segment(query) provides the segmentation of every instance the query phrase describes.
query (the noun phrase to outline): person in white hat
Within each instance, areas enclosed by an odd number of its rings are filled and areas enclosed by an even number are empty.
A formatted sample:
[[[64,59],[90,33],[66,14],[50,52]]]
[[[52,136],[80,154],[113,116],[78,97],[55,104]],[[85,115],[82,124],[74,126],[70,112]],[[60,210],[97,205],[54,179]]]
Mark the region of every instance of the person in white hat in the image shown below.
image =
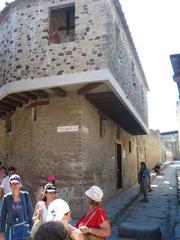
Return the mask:
[[[49,205],[48,210],[46,222],[53,221],[60,221],[64,225],[67,230],[69,234],[72,239],[80,240],[84,240],[84,237],[81,231],[78,229],[69,224],[69,222],[71,219],[71,213],[70,208],[68,204],[65,200],[61,199],[56,199]]]
[[[86,194],[89,205],[89,209],[83,217],[78,221],[76,226],[81,230],[83,234],[91,234],[97,236],[102,237],[102,239],[105,239],[105,237],[109,237],[111,234],[111,227],[106,213],[104,209],[100,204],[102,202],[103,196],[103,192],[101,188],[97,186],[92,186],[85,192],[85,196]]]

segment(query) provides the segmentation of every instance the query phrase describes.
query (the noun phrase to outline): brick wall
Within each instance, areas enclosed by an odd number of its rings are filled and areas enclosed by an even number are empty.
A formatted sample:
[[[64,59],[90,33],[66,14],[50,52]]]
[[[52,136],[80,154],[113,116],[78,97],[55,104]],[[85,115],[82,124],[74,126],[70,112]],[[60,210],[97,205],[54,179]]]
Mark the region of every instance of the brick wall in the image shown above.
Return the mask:
[[[12,119],[12,131],[5,134],[4,121],[0,121],[0,154],[3,164],[8,166],[13,165],[17,168],[17,172],[22,176],[24,187],[32,193],[36,200],[39,196],[39,192],[42,186],[45,182],[45,177],[49,174],[55,174],[57,177],[58,195],[67,200],[70,204],[75,215],[79,215],[79,209],[86,208],[86,202],[84,201],[84,192],[91,185],[96,184],[102,187],[105,193],[105,202],[117,193],[116,184],[116,163],[115,144],[117,140],[122,146],[123,155],[122,160],[123,189],[127,189],[135,183],[137,179],[136,164],[136,144],[135,139],[121,128],[119,137],[116,139],[116,127],[117,127],[108,117],[105,121],[105,130],[104,135],[101,139],[99,131],[99,114],[96,108],[81,96],[77,96],[74,92],[64,98],[51,96],[49,105],[41,106],[37,107],[37,121],[32,121],[31,113],[32,109],[25,107],[16,111]],[[79,130],[74,132],[57,132],[57,127],[63,126],[79,126]],[[132,150],[130,154],[128,144],[130,140],[132,144]]]

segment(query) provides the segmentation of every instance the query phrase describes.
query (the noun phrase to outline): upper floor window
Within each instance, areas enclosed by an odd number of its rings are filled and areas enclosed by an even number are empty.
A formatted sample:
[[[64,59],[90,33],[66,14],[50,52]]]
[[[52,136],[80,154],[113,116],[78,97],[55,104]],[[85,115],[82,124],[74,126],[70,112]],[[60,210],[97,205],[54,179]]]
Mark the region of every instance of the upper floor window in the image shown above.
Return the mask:
[[[65,6],[61,8],[50,8],[49,17],[49,44],[57,44],[74,41],[75,39],[75,6],[74,4],[72,5]]]

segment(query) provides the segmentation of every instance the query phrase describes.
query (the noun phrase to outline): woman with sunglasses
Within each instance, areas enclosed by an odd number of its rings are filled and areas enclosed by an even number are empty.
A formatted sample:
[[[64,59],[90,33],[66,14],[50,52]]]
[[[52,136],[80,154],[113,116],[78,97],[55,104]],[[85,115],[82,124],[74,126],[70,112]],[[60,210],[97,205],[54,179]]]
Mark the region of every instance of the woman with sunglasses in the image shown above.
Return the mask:
[[[40,201],[36,204],[33,216],[33,220],[34,222],[39,219],[42,219],[43,224],[45,222],[46,222],[47,213],[49,204],[56,199],[56,186],[53,184],[47,183],[44,188],[44,192],[42,200]]]

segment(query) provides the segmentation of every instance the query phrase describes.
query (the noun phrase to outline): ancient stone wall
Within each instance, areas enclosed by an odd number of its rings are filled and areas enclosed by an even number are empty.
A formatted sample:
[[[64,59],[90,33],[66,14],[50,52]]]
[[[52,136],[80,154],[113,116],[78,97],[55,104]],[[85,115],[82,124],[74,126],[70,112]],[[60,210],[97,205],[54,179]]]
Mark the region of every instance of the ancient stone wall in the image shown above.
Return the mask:
[[[12,124],[12,131],[5,133],[5,120],[0,120],[0,156],[4,165],[15,165],[18,173],[22,175],[24,187],[32,193],[36,200],[47,174],[53,174],[57,176],[58,195],[67,200],[70,204],[74,213],[78,215],[85,206],[84,191],[92,184],[100,185],[104,190],[106,202],[122,189],[117,189],[117,171],[116,144],[120,143],[122,151],[122,183],[123,191],[137,182],[137,147],[136,138],[129,134],[119,126],[106,117],[103,121],[103,128],[102,137],[100,133],[100,112],[82,96],[77,95],[77,92],[67,92],[67,97],[58,97],[50,95],[49,104],[36,107],[37,113],[37,121],[32,120],[33,109],[27,105],[17,109],[15,113],[11,118]],[[16,0],[5,8],[0,17],[0,85],[5,85],[6,83],[29,79],[35,79],[57,75],[109,68],[130,101],[145,123],[147,123],[147,110],[146,87],[131,49],[124,30],[114,6],[111,1],[101,0],[75,0],[75,41],[56,44],[49,43],[49,12],[51,8],[60,8],[72,4],[72,0]],[[140,148],[139,154],[140,159],[144,159],[144,141]],[[70,126],[71,131],[66,130]]]
[[[129,31],[125,23],[122,22],[123,14],[121,9],[119,3],[115,5],[114,2],[118,2],[115,0],[108,1],[106,15],[107,15],[106,26],[108,38],[108,54],[109,66],[110,70],[114,76],[117,81],[120,85],[126,96],[139,114],[146,124],[148,124],[147,94],[147,84],[142,73],[141,66],[137,60],[138,56],[135,55],[133,50],[134,46],[130,41],[132,38],[129,39],[128,36],[127,31]],[[117,9],[116,5],[119,7]]]
[[[137,156],[138,168],[139,169],[141,160],[142,161],[145,161],[149,169],[151,169],[156,165],[154,164],[159,163],[162,161],[161,142],[160,132],[157,130],[150,130],[149,134],[144,136],[138,136],[136,137],[136,141],[138,152]]]
[[[53,174],[57,176],[58,195],[67,200],[70,204],[75,215],[81,214],[79,210],[86,207],[86,203],[84,195],[85,190],[90,186],[94,184],[101,186],[104,190],[105,196],[104,200],[108,201],[112,196],[118,192],[116,184],[117,171],[116,154],[116,141],[122,145],[122,165],[123,189],[127,189],[137,182],[136,159],[136,149],[135,138],[120,128],[120,133],[117,138],[116,131],[117,126],[109,119],[104,120],[104,128],[103,137],[100,137],[99,113],[95,107],[82,97],[71,92],[66,98],[51,96],[49,105],[37,106],[37,121],[32,121],[32,108],[25,107],[22,109],[18,109],[11,119],[12,123],[12,131],[6,134],[3,120],[0,123],[0,154],[2,162],[5,166],[13,165],[17,168],[17,172],[22,176],[24,188],[29,190],[33,195],[34,199],[38,199],[41,188],[45,181],[47,174]],[[66,126],[75,126],[79,128],[74,131],[57,131],[58,127],[62,128]],[[129,141],[131,141],[131,154],[129,151]]]
[[[70,0],[64,0],[60,1],[56,0],[50,1],[26,0],[24,1],[18,0],[8,6],[1,15],[0,33],[0,84],[3,85],[8,82],[16,81],[24,79],[43,77],[91,70],[97,70],[105,68],[109,68],[117,81],[120,85],[127,97],[143,120],[147,125],[147,87],[143,80],[142,74],[139,68],[139,64],[133,53],[132,48],[127,36],[127,30],[121,21],[119,11],[115,6],[114,1],[109,1],[99,0],[95,1],[87,0],[77,0],[75,3],[75,41],[72,41],[59,44],[53,44],[49,42],[50,9],[59,9],[73,2]]]
[[[18,0],[6,7],[6,8],[2,14],[0,26],[0,61],[1,65],[0,70],[0,84],[2,85],[8,82],[16,81],[24,79],[43,77],[90,70],[95,70],[102,69],[107,67],[106,46],[107,38],[104,23],[106,16],[102,15],[104,5],[104,1],[100,0],[96,1],[88,0],[76,0],[75,5],[75,41],[59,44],[49,44],[48,37],[49,39],[49,9],[56,6],[58,8],[65,6],[73,2],[70,0],[55,0],[51,1],[47,0],[40,1],[36,0],[26,0],[24,1]]]

